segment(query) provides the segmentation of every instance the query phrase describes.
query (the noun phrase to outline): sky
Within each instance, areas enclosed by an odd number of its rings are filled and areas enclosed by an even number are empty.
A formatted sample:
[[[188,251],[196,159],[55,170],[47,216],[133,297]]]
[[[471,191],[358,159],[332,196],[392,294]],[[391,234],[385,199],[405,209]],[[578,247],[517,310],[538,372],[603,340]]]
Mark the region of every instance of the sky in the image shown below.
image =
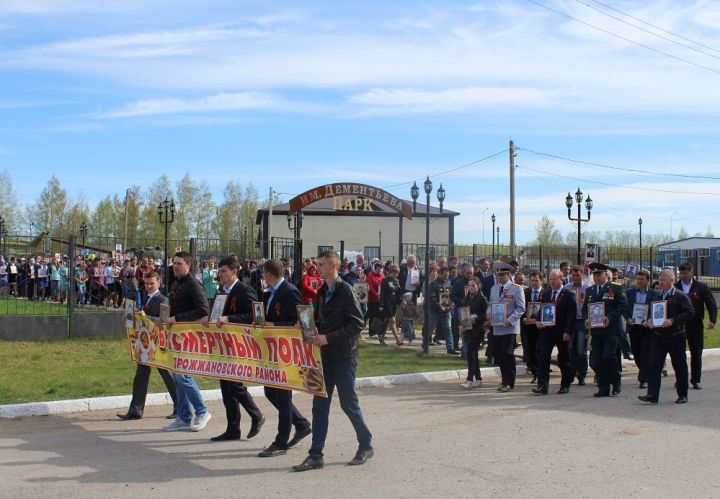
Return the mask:
[[[186,174],[208,183],[217,202],[228,179],[256,185],[264,202],[271,186],[285,202],[295,194],[325,183],[353,181],[375,185],[408,200],[411,181],[430,175],[436,189],[442,183],[446,191],[445,207],[462,213],[456,221],[456,242],[490,242],[490,214],[496,214],[503,244],[509,238],[509,139],[516,143],[516,238],[519,244],[533,239],[538,218],[547,214],[564,233],[575,230],[564,205],[565,196],[579,188],[595,201],[588,230],[637,230],[637,218],[643,217],[643,233],[706,232],[709,226],[720,236],[720,160],[717,153],[720,137],[720,1],[565,0],[401,1],[276,1],[0,0],[0,170],[8,169],[21,204],[36,199],[47,178],[55,174],[72,197],[85,199],[90,205],[133,184],[148,185],[164,173],[174,181]]]

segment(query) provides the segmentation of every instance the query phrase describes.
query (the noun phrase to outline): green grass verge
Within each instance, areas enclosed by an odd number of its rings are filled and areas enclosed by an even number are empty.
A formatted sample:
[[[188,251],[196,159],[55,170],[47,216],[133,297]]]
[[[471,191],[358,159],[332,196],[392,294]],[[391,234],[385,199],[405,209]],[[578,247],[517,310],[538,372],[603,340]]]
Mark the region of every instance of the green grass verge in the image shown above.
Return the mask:
[[[131,393],[135,364],[130,360],[125,339],[69,339],[54,341],[22,342],[0,341],[0,404],[80,398],[110,395],[125,395]],[[425,357],[412,350],[385,346],[362,344],[359,356],[357,376],[361,377],[391,374],[462,369],[467,365],[460,359],[439,353]],[[150,379],[150,392],[163,392],[165,388],[159,375],[153,374]],[[214,389],[219,387],[218,380],[196,377],[201,389]]]
[[[29,300],[10,297],[0,297],[0,315],[67,315],[67,304],[61,304],[48,301]],[[76,307],[76,311],[82,313],[90,313],[109,310],[103,307],[80,305]]]

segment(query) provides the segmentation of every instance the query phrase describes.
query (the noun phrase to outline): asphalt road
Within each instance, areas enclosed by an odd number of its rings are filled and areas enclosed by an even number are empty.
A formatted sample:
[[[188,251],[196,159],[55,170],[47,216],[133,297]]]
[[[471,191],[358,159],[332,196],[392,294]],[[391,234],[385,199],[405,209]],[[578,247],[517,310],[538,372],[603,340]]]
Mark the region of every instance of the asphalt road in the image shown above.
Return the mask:
[[[347,467],[357,447],[351,426],[334,400],[324,469],[302,473],[289,472],[291,466],[305,459],[309,438],[284,456],[264,460],[254,456],[274,438],[275,413],[264,398],[257,399],[269,420],[259,436],[249,441],[211,443],[208,439],[224,430],[224,410],[219,402],[209,405],[214,418],[201,433],[164,433],[158,430],[165,422],[166,407],[149,407],[143,421],[117,422],[113,412],[0,420],[0,497],[14,497],[463,497],[492,496],[515,497],[719,497],[720,493],[717,452],[720,447],[720,356],[707,360],[703,391],[691,390],[689,404],[676,406],[672,372],[664,381],[659,406],[649,406],[637,401],[638,390],[632,373],[625,375],[623,391],[617,398],[593,399],[594,386],[572,386],[570,395],[534,396],[526,377],[520,377],[515,393],[496,394],[497,379],[488,379],[482,389],[465,391],[455,382],[372,388],[360,391],[361,406],[374,437],[376,456],[364,466]],[[301,411],[309,416],[310,396],[295,395]],[[551,389],[557,389],[557,373],[553,373]],[[243,434],[249,429],[248,417],[243,420]]]

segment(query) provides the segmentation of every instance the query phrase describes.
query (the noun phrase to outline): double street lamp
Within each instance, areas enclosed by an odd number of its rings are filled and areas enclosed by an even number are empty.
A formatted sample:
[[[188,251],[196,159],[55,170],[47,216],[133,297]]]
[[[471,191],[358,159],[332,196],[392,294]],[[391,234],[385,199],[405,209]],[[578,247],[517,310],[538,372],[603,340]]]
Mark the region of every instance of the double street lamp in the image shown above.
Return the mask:
[[[428,175],[423,185],[426,196],[426,204],[425,217],[426,225],[425,252],[424,258],[425,260],[425,274],[423,295],[424,311],[423,342],[422,346],[424,354],[429,354],[429,349],[431,333],[429,326],[429,315],[430,311],[428,297],[429,297],[430,253],[429,249],[430,239],[430,196],[433,186]],[[416,209],[417,201],[419,197],[419,188],[415,181],[411,189],[411,197],[413,201],[413,212],[417,213]],[[445,199],[445,191],[441,184],[437,192],[437,198],[439,202],[441,214],[443,210],[443,203]]]
[[[5,247],[3,243],[5,239],[6,230],[5,219],[2,217],[0,217],[0,250],[4,255],[6,252],[4,249]]]
[[[639,247],[640,253],[639,264],[639,268],[642,269],[643,265],[643,258],[642,237],[642,218],[638,218],[639,232]]]
[[[165,292],[169,294],[169,289],[170,285],[169,281],[170,273],[168,267],[168,235],[169,225],[174,222],[175,208],[174,200],[170,199],[167,196],[158,206],[157,210],[160,222],[164,227],[164,257],[165,263],[163,267],[164,272]]]
[[[302,249],[301,232],[304,216],[301,210],[294,213],[294,222],[292,214],[288,212],[287,219],[288,229],[292,231],[294,240],[293,261],[293,273],[292,278],[294,282],[299,281],[302,276]]]
[[[492,257],[494,261],[496,257],[496,249],[495,244],[496,238],[495,240],[496,230],[495,224],[496,222],[496,217],[494,213],[493,213],[491,217],[492,225]]]
[[[591,217],[591,211],[593,207],[593,202],[589,195],[585,201],[585,205],[587,212],[587,218],[583,219],[581,216],[581,206],[583,199],[583,193],[579,187],[575,194],[574,200],[577,205],[577,217],[573,218],[571,215],[571,209],[573,205],[573,198],[569,192],[565,200],[565,204],[568,210],[568,217],[570,221],[577,221],[577,264],[582,265],[581,248],[581,222],[589,222]]]
[[[83,249],[84,249],[86,241],[87,231],[88,233],[88,227],[87,223],[84,222],[80,225],[79,230],[82,239],[82,243]]]

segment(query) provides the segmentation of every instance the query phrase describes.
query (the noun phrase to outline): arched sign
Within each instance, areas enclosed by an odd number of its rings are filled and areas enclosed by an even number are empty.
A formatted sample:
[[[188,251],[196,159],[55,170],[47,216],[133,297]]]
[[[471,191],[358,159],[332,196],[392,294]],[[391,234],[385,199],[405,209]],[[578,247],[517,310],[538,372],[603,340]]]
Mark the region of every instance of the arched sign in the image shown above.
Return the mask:
[[[289,203],[290,211],[292,213],[303,210],[307,206],[324,199],[330,198],[334,199],[342,196],[355,197],[355,200],[343,202],[343,206],[349,203],[358,210],[372,201],[380,203],[409,219],[412,219],[412,205],[381,189],[363,184],[351,183],[336,183],[316,187],[301,194],[291,199]]]

